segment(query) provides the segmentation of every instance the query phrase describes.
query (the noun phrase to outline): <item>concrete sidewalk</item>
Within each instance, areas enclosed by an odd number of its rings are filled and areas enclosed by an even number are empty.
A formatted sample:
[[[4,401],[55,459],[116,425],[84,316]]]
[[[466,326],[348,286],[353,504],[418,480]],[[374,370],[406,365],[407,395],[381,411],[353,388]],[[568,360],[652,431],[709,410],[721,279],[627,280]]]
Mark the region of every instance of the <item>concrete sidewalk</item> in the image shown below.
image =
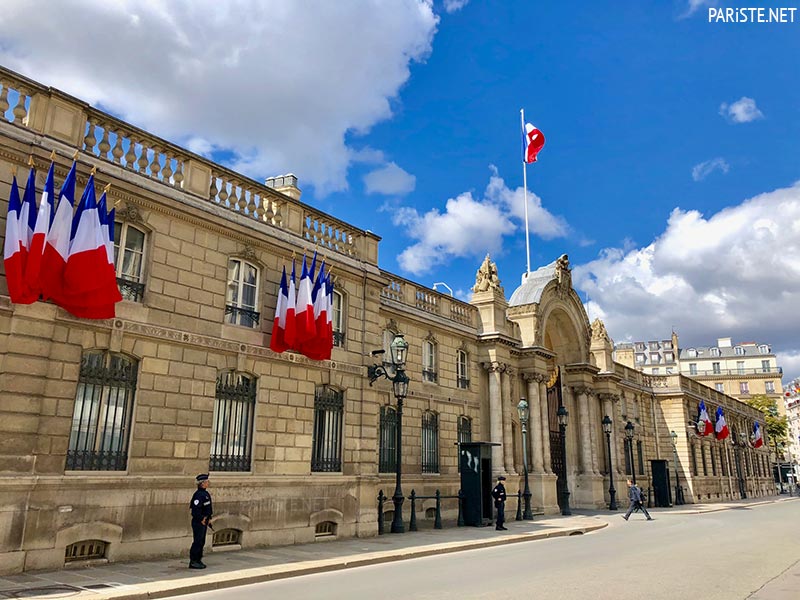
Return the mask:
[[[571,517],[538,517],[533,521],[507,521],[508,531],[499,532],[492,528],[457,527],[451,522],[442,530],[425,529],[400,535],[388,534],[371,538],[337,540],[289,546],[241,550],[233,552],[207,552],[204,560],[208,566],[207,570],[197,571],[187,569],[188,559],[170,558],[140,562],[108,564],[49,572],[37,572],[0,578],[0,598],[36,598],[137,599],[159,598],[224,588],[284,578],[433,555],[592,532],[619,521],[618,514],[606,511],[578,511]],[[785,496],[750,501],[746,500],[715,504],[701,504],[651,510],[654,517],[682,514],[711,512],[795,499]]]

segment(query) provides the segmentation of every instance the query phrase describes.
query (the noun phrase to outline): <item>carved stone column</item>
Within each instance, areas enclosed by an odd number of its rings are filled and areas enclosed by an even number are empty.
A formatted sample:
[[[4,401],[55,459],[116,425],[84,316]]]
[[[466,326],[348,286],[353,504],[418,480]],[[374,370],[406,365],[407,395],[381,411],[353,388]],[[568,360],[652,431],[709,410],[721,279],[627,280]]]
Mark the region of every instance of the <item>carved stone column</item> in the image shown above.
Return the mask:
[[[591,447],[591,439],[588,429],[589,425],[588,388],[582,387],[569,387],[578,408],[579,416],[579,428],[577,434],[577,438],[579,443],[580,468],[582,473],[587,474],[592,474]]]
[[[601,418],[598,414],[598,401],[593,390],[587,389],[587,402],[589,414],[589,418],[588,422],[591,447],[591,462],[592,472],[599,475],[600,473],[600,456],[602,452],[602,447],[601,442],[598,438],[600,429],[599,427]]]
[[[507,474],[516,474],[514,450],[514,441],[512,423],[512,416],[511,409],[517,405],[511,397],[511,378],[515,373],[508,365],[504,365],[501,377],[501,398],[503,413],[503,452],[505,469]]]
[[[493,443],[503,444],[503,427],[501,395],[501,373],[502,365],[498,362],[492,362],[490,363],[483,363],[483,367],[488,371],[489,385],[489,403],[490,441]],[[492,464],[493,477],[503,473],[504,464],[503,461],[503,446],[491,446]]]
[[[546,381],[543,376],[538,382],[540,405],[542,445],[543,467],[545,473],[553,474],[550,447],[549,410],[548,403]]]
[[[543,473],[543,458],[542,429],[541,422],[542,416],[540,403],[539,388],[538,382],[542,380],[542,376],[528,373],[522,375],[527,385],[527,395],[530,412],[530,416],[528,426],[528,445],[530,449],[531,459],[530,463],[531,472],[536,473]]]

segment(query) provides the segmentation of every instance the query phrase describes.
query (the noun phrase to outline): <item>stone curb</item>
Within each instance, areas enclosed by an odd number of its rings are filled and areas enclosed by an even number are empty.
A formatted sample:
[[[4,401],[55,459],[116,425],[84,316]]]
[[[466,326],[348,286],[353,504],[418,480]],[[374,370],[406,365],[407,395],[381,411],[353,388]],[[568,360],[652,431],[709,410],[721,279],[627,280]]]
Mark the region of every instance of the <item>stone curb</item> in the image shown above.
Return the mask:
[[[128,600],[145,600],[210,591],[282,579],[410,559],[524,542],[589,533],[607,527],[607,522],[597,524],[546,531],[510,535],[500,538],[441,543],[424,546],[353,555],[346,557],[277,566],[246,569],[220,574],[211,573],[180,580],[135,585],[136,589],[117,589],[92,596],[99,599]]]

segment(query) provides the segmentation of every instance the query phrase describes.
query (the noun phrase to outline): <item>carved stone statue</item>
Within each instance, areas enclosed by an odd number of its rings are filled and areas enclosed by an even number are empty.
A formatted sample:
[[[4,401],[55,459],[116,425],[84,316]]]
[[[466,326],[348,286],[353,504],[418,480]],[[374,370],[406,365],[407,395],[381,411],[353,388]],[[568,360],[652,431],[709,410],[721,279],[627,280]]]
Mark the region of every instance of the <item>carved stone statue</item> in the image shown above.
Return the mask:
[[[482,292],[490,290],[498,290],[502,293],[504,293],[498,274],[496,264],[490,260],[490,256],[487,254],[482,264],[476,274],[476,281],[473,287],[473,292]]]
[[[603,322],[597,317],[591,325],[592,339],[594,341],[611,342],[609,337],[605,326]]]

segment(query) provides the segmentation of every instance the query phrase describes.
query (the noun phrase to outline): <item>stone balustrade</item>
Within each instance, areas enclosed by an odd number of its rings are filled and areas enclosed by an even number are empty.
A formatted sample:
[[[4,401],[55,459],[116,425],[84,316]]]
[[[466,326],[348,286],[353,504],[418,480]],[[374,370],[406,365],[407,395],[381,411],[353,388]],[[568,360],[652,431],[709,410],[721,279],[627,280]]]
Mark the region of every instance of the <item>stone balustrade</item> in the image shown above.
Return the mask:
[[[383,275],[389,278],[389,283],[381,290],[381,300],[385,302],[394,302],[413,307],[421,311],[444,318],[469,327],[477,327],[477,309],[471,305],[439,292],[419,285],[411,281],[403,279],[384,271]]]
[[[321,250],[356,258],[377,266],[378,236],[348,225],[299,201],[300,194],[293,176],[274,177],[287,185],[281,189],[256,181],[118,119],[54,88],[49,88],[0,66],[0,120],[35,131],[72,146],[83,153],[204,200],[267,226],[295,234],[304,240],[297,245],[318,246]]]

